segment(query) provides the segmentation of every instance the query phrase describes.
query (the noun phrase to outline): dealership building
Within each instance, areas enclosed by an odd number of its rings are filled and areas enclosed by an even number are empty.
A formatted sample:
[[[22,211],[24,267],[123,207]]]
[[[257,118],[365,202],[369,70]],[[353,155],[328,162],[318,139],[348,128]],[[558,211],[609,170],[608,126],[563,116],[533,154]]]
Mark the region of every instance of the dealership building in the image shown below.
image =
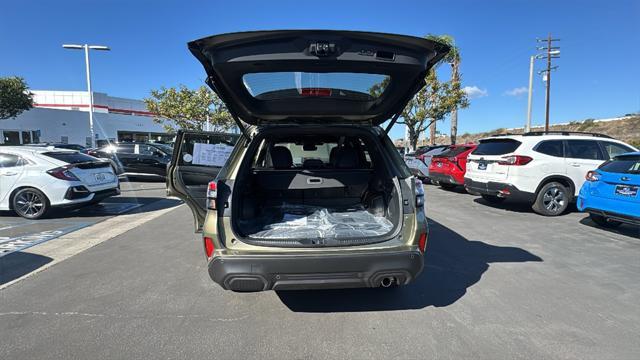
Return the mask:
[[[89,93],[85,91],[53,91],[31,90],[34,102],[34,108],[21,114],[15,118],[0,121],[0,144],[7,145],[14,145],[44,142],[78,144],[88,146],[91,142],[89,120]],[[94,92],[94,130],[97,143],[100,144],[108,140],[112,142],[154,142],[158,141],[169,142],[173,140],[173,135],[167,133],[162,125],[154,122],[154,115],[147,110],[143,101],[109,96],[104,93]]]

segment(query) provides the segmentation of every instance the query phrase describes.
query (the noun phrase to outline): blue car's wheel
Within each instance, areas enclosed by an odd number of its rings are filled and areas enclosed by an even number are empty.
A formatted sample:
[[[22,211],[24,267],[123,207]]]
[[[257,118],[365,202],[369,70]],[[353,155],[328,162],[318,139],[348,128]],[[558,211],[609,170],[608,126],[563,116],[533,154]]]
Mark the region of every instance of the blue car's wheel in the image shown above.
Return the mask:
[[[599,215],[594,214],[590,214],[590,219],[595,223],[600,226],[608,228],[615,228],[621,225],[622,223],[618,221],[607,219],[606,217]]]

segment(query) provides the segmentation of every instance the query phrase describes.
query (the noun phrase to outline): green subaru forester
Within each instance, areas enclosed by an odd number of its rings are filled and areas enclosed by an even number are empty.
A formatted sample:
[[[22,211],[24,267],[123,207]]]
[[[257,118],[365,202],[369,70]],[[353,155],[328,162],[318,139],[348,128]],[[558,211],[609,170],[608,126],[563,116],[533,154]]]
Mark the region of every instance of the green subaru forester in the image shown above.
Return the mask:
[[[446,45],[416,37],[366,32],[293,30],[248,32],[218,35],[191,42],[189,48],[206,70],[208,84],[226,104],[240,131],[240,136],[216,133],[179,131],[168,171],[168,192],[183,199],[193,212],[196,230],[200,235],[211,278],[225,289],[243,291],[364,287],[387,287],[407,284],[421,273],[428,232],[422,184],[413,177],[387,135],[407,103],[424,84],[425,75],[449,50]]]

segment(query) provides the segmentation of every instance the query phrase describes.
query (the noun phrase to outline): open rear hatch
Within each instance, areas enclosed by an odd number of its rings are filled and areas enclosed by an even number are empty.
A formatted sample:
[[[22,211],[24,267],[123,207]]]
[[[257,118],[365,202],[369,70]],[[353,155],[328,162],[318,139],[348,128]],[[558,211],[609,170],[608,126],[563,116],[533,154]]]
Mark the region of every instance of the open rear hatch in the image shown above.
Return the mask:
[[[283,31],[262,31],[224,34],[193,41],[188,44],[190,50],[203,65],[208,75],[207,82],[225,103],[243,130],[243,125],[237,118],[254,125],[269,123],[355,123],[379,125],[401,111],[417,91],[424,86],[425,74],[450,50],[446,45],[418,37],[365,32],[315,30],[287,30]]]

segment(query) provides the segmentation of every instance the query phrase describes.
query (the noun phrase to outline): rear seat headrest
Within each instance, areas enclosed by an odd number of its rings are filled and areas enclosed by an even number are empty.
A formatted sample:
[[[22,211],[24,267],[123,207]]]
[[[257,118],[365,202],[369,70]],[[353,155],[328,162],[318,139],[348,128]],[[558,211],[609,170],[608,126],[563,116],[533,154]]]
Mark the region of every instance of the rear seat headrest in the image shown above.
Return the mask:
[[[359,168],[359,159],[357,151],[353,148],[349,148],[345,147],[340,149],[336,152],[335,163],[336,168],[348,169]]]
[[[291,168],[293,164],[292,155],[289,149],[283,146],[275,146],[270,151],[273,167],[276,169],[287,169]]]
[[[305,159],[303,163],[303,168],[306,169],[318,169],[323,167],[324,166],[324,162],[322,160],[318,159]]]
[[[336,146],[331,149],[329,156],[329,162],[331,166],[335,166],[336,162],[336,156],[338,149],[338,147]]]

